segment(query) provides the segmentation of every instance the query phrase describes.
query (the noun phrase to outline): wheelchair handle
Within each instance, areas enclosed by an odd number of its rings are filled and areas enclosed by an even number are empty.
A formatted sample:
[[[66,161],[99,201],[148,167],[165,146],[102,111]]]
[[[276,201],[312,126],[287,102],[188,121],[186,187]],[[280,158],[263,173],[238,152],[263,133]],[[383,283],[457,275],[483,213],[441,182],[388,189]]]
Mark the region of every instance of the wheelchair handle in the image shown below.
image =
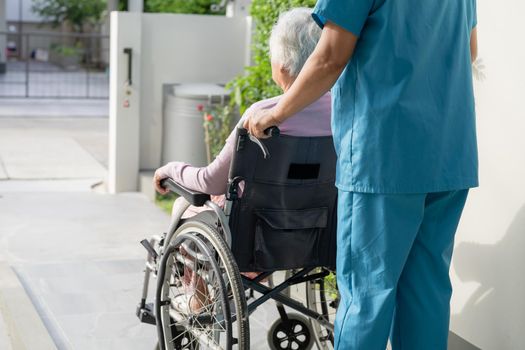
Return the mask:
[[[264,134],[271,137],[276,137],[280,136],[280,130],[277,126],[273,126],[264,130]]]
[[[264,159],[266,159],[270,158],[270,154],[267,148],[261,141],[261,140],[252,135],[248,133],[248,138],[253,142],[258,145],[261,150],[263,154]],[[264,134],[271,137],[276,137],[280,135],[280,130],[277,126],[273,126],[266,129],[265,128]]]

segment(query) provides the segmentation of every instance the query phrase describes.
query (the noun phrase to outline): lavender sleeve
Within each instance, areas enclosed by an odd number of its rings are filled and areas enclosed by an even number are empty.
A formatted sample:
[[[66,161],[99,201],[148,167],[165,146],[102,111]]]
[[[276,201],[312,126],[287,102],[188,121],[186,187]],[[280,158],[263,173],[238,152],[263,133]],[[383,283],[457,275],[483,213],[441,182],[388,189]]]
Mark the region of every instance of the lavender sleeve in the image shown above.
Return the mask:
[[[228,179],[228,174],[234,148],[235,130],[227,138],[225,145],[219,154],[212,163],[205,167],[195,167],[183,162],[170,162],[157,171],[163,177],[170,177],[179,184],[189,189],[196,191],[213,195],[221,195],[225,193]]]

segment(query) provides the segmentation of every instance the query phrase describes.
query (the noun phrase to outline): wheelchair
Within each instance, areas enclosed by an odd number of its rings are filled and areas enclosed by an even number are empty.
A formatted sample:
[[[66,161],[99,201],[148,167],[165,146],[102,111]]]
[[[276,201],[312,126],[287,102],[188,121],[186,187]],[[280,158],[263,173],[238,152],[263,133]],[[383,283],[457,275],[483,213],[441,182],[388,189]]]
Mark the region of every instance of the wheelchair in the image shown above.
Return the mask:
[[[271,299],[275,301],[280,316],[271,326],[267,336],[269,349],[310,349],[315,345],[320,349],[333,349],[333,324],[339,300],[335,278],[337,191],[335,185],[335,170],[336,158],[332,137],[296,137],[279,134],[279,129],[271,128],[272,137],[262,140],[257,139],[242,128],[237,128],[235,150],[230,167],[224,209],[211,201],[209,195],[195,192],[179,185],[170,179],[164,179],[162,185],[184,198],[184,205],[174,212],[168,231],[163,234],[141,242],[147,251],[146,265],[142,296],[136,312],[141,322],[156,325],[159,349],[250,349],[249,316],[260,306]],[[190,205],[208,209],[190,218],[181,218]],[[154,301],[148,303],[149,282],[152,276],[156,279]],[[275,273],[284,274],[284,281],[275,284]],[[255,278],[246,277],[242,272],[258,272]]]

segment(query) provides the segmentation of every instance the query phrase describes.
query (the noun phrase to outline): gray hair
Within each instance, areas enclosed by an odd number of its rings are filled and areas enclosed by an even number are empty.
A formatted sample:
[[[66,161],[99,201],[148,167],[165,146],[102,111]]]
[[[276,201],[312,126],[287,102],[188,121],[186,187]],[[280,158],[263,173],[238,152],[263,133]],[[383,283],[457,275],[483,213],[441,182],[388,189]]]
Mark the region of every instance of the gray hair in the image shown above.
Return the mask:
[[[277,22],[274,26],[272,30],[269,42],[270,56],[272,61],[283,66],[291,76],[297,76],[308,58],[316,46],[322,31],[311,17],[312,10],[308,8],[295,8],[281,14]]]

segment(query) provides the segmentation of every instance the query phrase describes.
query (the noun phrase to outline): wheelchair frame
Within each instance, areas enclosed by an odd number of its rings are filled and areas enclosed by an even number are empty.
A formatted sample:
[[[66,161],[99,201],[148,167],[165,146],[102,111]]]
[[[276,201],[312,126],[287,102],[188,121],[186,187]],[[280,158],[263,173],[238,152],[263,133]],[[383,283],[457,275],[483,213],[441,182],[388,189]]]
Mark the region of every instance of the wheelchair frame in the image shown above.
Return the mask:
[[[159,277],[159,273],[165,274],[163,263],[165,254],[171,254],[170,249],[180,225],[182,216],[190,205],[199,207],[204,206],[210,209],[216,216],[216,230],[223,236],[219,237],[225,244],[231,255],[232,235],[228,224],[233,203],[238,197],[237,191],[239,182],[243,179],[235,178],[229,181],[224,210],[212,201],[209,195],[188,190],[170,179],[163,180],[162,186],[184,198],[184,202],[172,216],[168,231],[160,236],[154,236],[148,240],[140,241],[147,251],[146,265],[141,299],[136,311],[137,315],[141,322],[156,325],[158,331],[160,349],[166,349],[164,341],[162,318],[170,317],[161,315],[161,305],[169,301],[161,300],[162,279],[166,276]],[[249,349],[249,316],[260,306],[271,298],[276,302],[281,321],[285,327],[292,327],[285,306],[309,318],[309,330],[315,328],[314,323],[325,328],[328,332],[331,341],[333,342],[333,325],[330,321],[326,306],[322,307],[321,313],[311,309],[285,293],[289,287],[303,283],[315,283],[327,277],[330,273],[327,269],[311,267],[289,271],[283,282],[275,286],[272,281],[268,287],[261,283],[276,271],[263,272],[253,279],[241,275],[242,289],[239,293],[242,297],[242,314],[246,314],[247,332],[247,343],[236,339],[229,340],[226,348],[230,349],[236,343],[239,349]],[[158,279],[155,303],[147,303],[149,285],[152,274]],[[256,142],[263,151],[265,158],[268,153],[263,144],[256,139],[251,141]],[[254,299],[248,304],[246,300],[246,294],[249,290],[249,299]],[[232,315],[231,322],[239,322],[236,315]],[[259,297],[255,297],[253,291],[260,293]],[[189,218],[186,222],[191,223],[193,218]],[[238,269],[235,263],[235,268],[238,274]],[[315,342],[319,345],[318,338]]]

